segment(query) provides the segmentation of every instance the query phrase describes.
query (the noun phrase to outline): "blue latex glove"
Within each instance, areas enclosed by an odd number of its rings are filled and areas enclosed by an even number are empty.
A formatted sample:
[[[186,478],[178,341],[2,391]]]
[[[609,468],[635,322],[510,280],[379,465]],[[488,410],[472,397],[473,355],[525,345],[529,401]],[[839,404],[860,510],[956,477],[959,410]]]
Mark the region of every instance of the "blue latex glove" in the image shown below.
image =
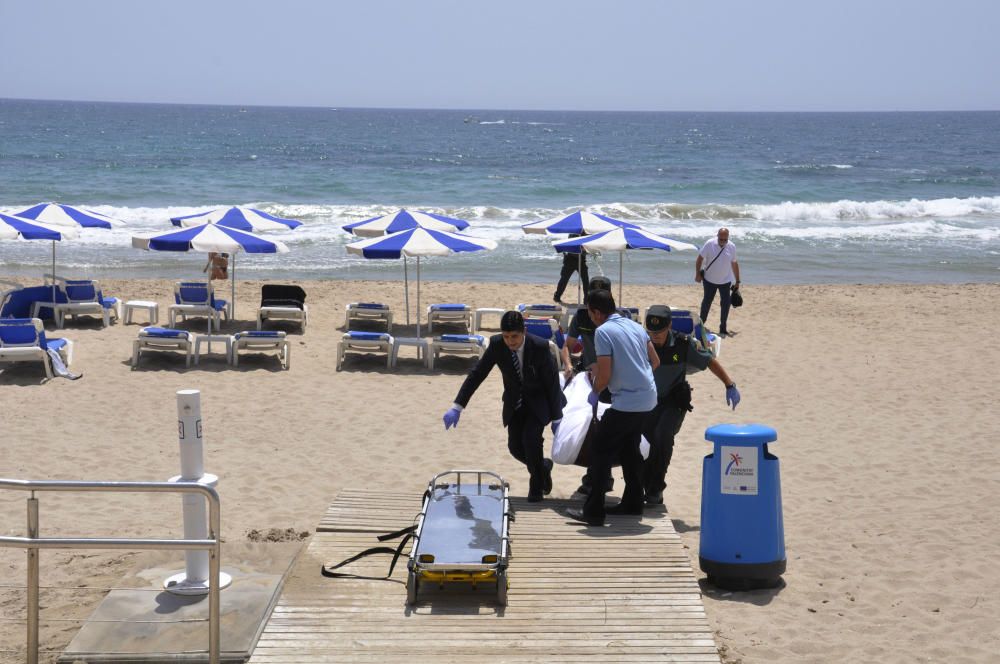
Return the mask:
[[[456,408],[452,407],[444,414],[443,419],[446,430],[452,427],[457,427],[461,415],[461,411]]]
[[[588,402],[592,407],[596,407],[598,403],[599,397],[599,393],[592,391],[588,396]]]
[[[726,388],[726,397],[727,405],[731,405],[734,411],[741,399],[740,393],[735,385]]]
[[[557,420],[555,420],[551,422],[551,432],[553,436],[555,436],[561,423],[561,419]]]

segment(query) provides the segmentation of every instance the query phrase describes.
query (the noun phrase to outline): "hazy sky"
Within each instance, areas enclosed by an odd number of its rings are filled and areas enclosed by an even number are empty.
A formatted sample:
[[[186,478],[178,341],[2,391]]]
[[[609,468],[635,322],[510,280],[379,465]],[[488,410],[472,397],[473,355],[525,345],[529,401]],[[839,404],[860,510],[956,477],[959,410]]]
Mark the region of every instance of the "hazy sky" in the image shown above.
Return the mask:
[[[0,61],[0,97],[121,101],[364,107],[615,110],[1000,110],[1000,0],[571,0],[453,0],[0,0],[0,25],[4,25]]]

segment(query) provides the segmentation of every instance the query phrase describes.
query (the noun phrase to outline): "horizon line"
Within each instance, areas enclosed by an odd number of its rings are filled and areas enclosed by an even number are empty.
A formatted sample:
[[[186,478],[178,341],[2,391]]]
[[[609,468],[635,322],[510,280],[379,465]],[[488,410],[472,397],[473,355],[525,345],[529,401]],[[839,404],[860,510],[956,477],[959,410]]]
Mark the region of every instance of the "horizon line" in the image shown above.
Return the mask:
[[[964,109],[865,109],[843,110],[797,110],[793,109],[777,110],[755,110],[655,109],[571,109],[549,108],[476,108],[398,106],[360,106],[323,104],[319,105],[298,105],[280,104],[149,101],[135,101],[83,99],[0,97],[0,101],[29,102],[80,103],[119,105],[218,107],[227,108],[326,109],[333,111],[348,110],[424,111],[485,112],[529,112],[552,113],[665,113],[766,114],[848,114],[911,113],[991,113],[1000,112],[1000,108]]]

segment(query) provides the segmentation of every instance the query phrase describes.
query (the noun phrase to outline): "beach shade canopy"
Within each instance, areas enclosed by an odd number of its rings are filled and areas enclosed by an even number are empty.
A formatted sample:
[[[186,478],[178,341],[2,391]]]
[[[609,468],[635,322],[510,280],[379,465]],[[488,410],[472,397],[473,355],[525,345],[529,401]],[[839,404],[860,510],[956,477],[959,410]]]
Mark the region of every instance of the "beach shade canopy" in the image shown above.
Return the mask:
[[[460,253],[493,250],[498,246],[493,240],[468,236],[457,233],[420,228],[413,228],[385,236],[366,239],[346,245],[349,252],[370,259],[394,259],[410,257],[417,257],[417,335],[420,336],[420,258],[428,256],[444,256]],[[404,294],[408,311],[408,280],[404,279]]]
[[[623,259],[625,250],[648,250],[657,249],[665,251],[682,250],[698,250],[695,245],[670,239],[638,227],[629,227],[616,229],[593,235],[558,241],[552,244],[558,253],[597,253],[615,251],[620,253],[619,288],[619,298],[618,305],[622,304],[622,287]]]
[[[56,260],[55,242],[74,238],[78,237],[78,231],[71,226],[54,226],[13,215],[0,214],[0,239],[48,240],[52,242],[52,303],[56,302],[55,268]]]
[[[522,230],[529,234],[564,234],[591,235],[601,233],[619,228],[639,228],[637,224],[611,218],[600,214],[583,211],[578,211],[568,215],[522,225]]]
[[[373,218],[343,226],[343,230],[361,237],[374,237],[417,228],[449,232],[461,231],[469,227],[469,222],[464,220],[426,212],[416,211],[411,212],[401,209],[394,213]]]
[[[132,247],[146,250],[184,252],[188,251],[226,253],[233,256],[242,251],[248,253],[286,253],[290,250],[283,242],[271,240],[246,232],[215,224],[203,224],[187,228],[160,233],[132,236]],[[231,280],[232,293],[231,298],[232,316],[235,316],[235,260]]]
[[[52,203],[43,203],[16,213],[15,216],[40,222],[48,225],[90,228],[100,228],[109,229],[115,226],[123,225],[122,222],[102,214],[67,205]]]
[[[247,232],[258,232],[288,230],[296,228],[303,223],[296,220],[277,217],[262,211],[247,207],[236,206],[171,218],[172,225],[182,227],[190,227],[205,224],[214,224]]]
[[[568,215],[522,225],[522,230],[528,234],[566,234],[582,236],[601,233],[620,228],[639,228],[637,224],[611,218],[600,214],[583,211],[578,211]],[[583,284],[578,280],[577,301],[581,302]],[[578,262],[578,275],[582,275],[582,252]]]

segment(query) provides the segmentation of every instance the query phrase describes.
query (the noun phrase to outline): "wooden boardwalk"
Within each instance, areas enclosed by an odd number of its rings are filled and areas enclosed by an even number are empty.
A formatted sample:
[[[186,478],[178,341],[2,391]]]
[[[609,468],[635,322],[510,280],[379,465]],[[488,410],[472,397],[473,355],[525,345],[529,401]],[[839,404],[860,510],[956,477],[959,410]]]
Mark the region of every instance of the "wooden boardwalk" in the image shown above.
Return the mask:
[[[509,602],[505,608],[496,604],[494,585],[451,584],[442,590],[422,588],[416,607],[405,605],[406,558],[401,556],[391,580],[383,581],[391,556],[374,555],[341,569],[374,579],[330,579],[319,574],[322,563],[337,562],[378,543],[374,536],[408,526],[420,509],[421,496],[352,491],[340,495],[330,507],[312,541],[287,579],[285,590],[254,651],[251,664],[335,662],[715,662],[720,661],[689,559],[663,508],[642,517],[612,517],[608,528],[591,530],[566,519],[554,510],[567,506],[567,501],[547,500],[536,505],[512,498],[517,520],[512,525]]]

